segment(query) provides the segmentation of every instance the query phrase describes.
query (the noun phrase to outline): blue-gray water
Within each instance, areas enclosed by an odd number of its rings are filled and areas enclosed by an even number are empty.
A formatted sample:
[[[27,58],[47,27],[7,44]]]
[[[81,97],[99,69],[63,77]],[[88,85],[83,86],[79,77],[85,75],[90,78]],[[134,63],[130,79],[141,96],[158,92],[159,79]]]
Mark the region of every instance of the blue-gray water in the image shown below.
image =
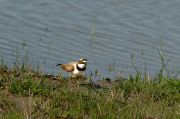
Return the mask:
[[[146,62],[147,72],[152,76],[157,76],[156,72],[159,73],[162,63],[159,54],[158,49],[160,49],[160,37],[162,41],[163,55],[165,62],[171,57],[172,57],[167,66],[168,71],[172,73],[173,69],[173,62],[174,60],[175,74],[180,70],[180,33],[180,1],[176,0],[172,1],[168,0],[161,1],[155,0],[138,0],[134,1],[124,0],[93,0],[89,1],[79,0],[61,0],[63,1],[55,0],[26,0],[28,1],[20,0],[0,0],[0,57],[4,56],[4,63],[13,68],[13,59],[16,59],[16,47],[18,47],[19,59],[24,58],[29,49],[29,64],[33,64],[36,65],[36,60],[40,61],[40,68],[44,68],[46,72],[51,73],[58,74],[60,68],[55,66],[58,63],[66,63],[70,61],[76,61],[80,58],[85,57],[88,61],[88,66],[86,72],[87,75],[93,74],[97,69],[98,73],[98,78],[94,78],[93,80],[104,77],[114,78],[114,66],[117,72],[122,71],[126,66],[126,70],[120,75],[129,77],[129,73],[135,76],[135,71],[132,65],[132,60],[131,56],[133,53],[133,48],[134,46],[133,64],[135,67],[141,69],[144,73],[145,61],[146,57]],[[92,41],[92,33],[91,22],[93,24],[97,13],[97,18],[95,24],[94,35]],[[63,71],[63,75],[67,77],[67,73]],[[109,75],[110,64],[111,66],[111,71]],[[23,41],[25,41],[25,45],[23,48]]]

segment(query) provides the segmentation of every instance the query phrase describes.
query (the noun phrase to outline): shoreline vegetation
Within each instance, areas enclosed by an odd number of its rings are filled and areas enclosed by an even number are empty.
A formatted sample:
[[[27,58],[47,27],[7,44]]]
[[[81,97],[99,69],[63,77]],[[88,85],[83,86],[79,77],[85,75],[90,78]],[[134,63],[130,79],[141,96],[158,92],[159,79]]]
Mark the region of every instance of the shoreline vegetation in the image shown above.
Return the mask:
[[[162,46],[160,40],[160,47],[159,54],[162,61],[162,68],[160,72],[157,77],[147,78],[146,65],[146,58],[145,61],[145,71],[143,76],[142,72],[135,68],[136,74],[133,78],[130,74],[128,78],[123,78],[119,76],[114,77],[115,81],[111,80],[107,78],[105,79],[99,80],[95,83],[87,81],[88,77],[82,77],[78,79],[75,77],[71,79],[68,77],[62,77],[60,72],[58,76],[50,74],[43,74],[41,69],[39,71],[39,64],[37,61],[37,69],[34,68],[34,64],[31,68],[28,63],[28,53],[24,58],[19,61],[18,56],[19,56],[18,52],[15,62],[14,60],[14,68],[12,69],[3,64],[3,55],[2,57],[0,69],[0,118],[7,119],[25,118],[26,119],[37,119],[35,118],[44,119],[60,118],[67,119],[103,119],[107,118],[109,119],[132,118],[132,119],[136,118],[151,119],[180,118],[180,81],[178,76],[179,72],[175,75],[169,75],[163,76],[163,70],[165,69],[166,65],[171,58],[165,63],[164,62],[162,52]]]

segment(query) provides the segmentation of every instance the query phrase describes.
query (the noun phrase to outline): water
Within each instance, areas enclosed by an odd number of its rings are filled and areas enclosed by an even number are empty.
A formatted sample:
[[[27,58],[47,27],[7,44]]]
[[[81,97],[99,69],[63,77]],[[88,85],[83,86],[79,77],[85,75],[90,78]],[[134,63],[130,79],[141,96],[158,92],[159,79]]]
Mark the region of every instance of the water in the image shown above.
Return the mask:
[[[36,65],[36,60],[40,61],[40,68],[44,68],[46,72],[51,73],[58,74],[60,68],[55,66],[58,63],[66,63],[70,61],[76,61],[80,58],[85,57],[88,61],[88,66],[86,72],[87,76],[91,74],[95,75],[95,71],[97,71],[97,77],[93,79],[94,81],[104,77],[114,79],[114,67],[117,72],[121,71],[125,68],[127,70],[120,74],[123,76],[129,77],[129,73],[135,76],[135,71],[132,65],[132,60],[133,48],[134,46],[133,64],[135,67],[141,69],[144,73],[145,61],[146,57],[146,62],[147,72],[152,76],[157,76],[156,72],[159,73],[162,63],[159,54],[158,49],[160,49],[160,37],[162,41],[163,53],[165,63],[171,57],[172,57],[167,66],[168,71],[173,72],[173,62],[174,60],[175,74],[179,71],[180,65],[180,55],[179,51],[180,39],[179,41],[180,21],[180,4],[178,0],[171,1],[169,0],[160,1],[154,0],[149,1],[145,0],[130,1],[124,0],[116,1],[118,0],[97,0],[85,1],[79,0],[75,1],[71,0],[65,1],[51,0],[43,0],[39,1],[31,0],[27,1],[19,0],[0,0],[0,57],[4,56],[4,61],[9,67],[13,67],[13,61],[16,57],[16,50],[18,47],[19,59],[23,58],[29,50],[29,64],[33,64]],[[97,16],[93,38],[92,35],[91,22],[93,25],[97,13]],[[63,71],[63,75],[67,77],[67,73]],[[26,42],[23,48],[23,41]]]

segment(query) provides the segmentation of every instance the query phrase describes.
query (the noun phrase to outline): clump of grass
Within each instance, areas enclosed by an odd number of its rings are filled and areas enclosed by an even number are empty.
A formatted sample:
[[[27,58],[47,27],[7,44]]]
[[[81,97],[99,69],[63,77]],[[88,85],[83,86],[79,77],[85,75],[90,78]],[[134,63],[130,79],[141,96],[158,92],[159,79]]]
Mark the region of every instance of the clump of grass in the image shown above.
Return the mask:
[[[49,47],[48,51],[50,51],[51,40],[50,39]]]
[[[23,49],[25,45],[25,39],[23,42]]]
[[[172,57],[165,63],[164,64],[164,60],[162,50],[162,42],[160,37],[160,50],[158,49],[160,57],[162,61],[162,69],[160,70],[160,74],[158,74],[159,76],[159,82],[160,84],[163,77],[163,73],[164,69],[165,68],[167,64],[170,60]]]
[[[135,42],[133,45],[133,53],[131,54],[132,62],[132,67],[133,65],[133,60],[134,54]]]
[[[146,57],[145,60],[145,64],[144,77],[144,82],[146,82],[146,72],[147,74],[146,69]]]

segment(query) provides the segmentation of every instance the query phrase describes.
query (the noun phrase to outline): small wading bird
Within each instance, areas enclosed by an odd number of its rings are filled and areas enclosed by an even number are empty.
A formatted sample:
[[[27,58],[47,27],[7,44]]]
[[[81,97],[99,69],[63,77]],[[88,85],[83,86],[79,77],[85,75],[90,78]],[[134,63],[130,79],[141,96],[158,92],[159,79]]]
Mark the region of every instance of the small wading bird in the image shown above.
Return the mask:
[[[87,64],[87,60],[84,58],[82,58],[77,61],[75,62],[70,62],[66,64],[59,64],[55,65],[60,67],[71,75],[76,75],[78,80],[78,76],[82,74],[82,72],[83,74],[86,69]]]

